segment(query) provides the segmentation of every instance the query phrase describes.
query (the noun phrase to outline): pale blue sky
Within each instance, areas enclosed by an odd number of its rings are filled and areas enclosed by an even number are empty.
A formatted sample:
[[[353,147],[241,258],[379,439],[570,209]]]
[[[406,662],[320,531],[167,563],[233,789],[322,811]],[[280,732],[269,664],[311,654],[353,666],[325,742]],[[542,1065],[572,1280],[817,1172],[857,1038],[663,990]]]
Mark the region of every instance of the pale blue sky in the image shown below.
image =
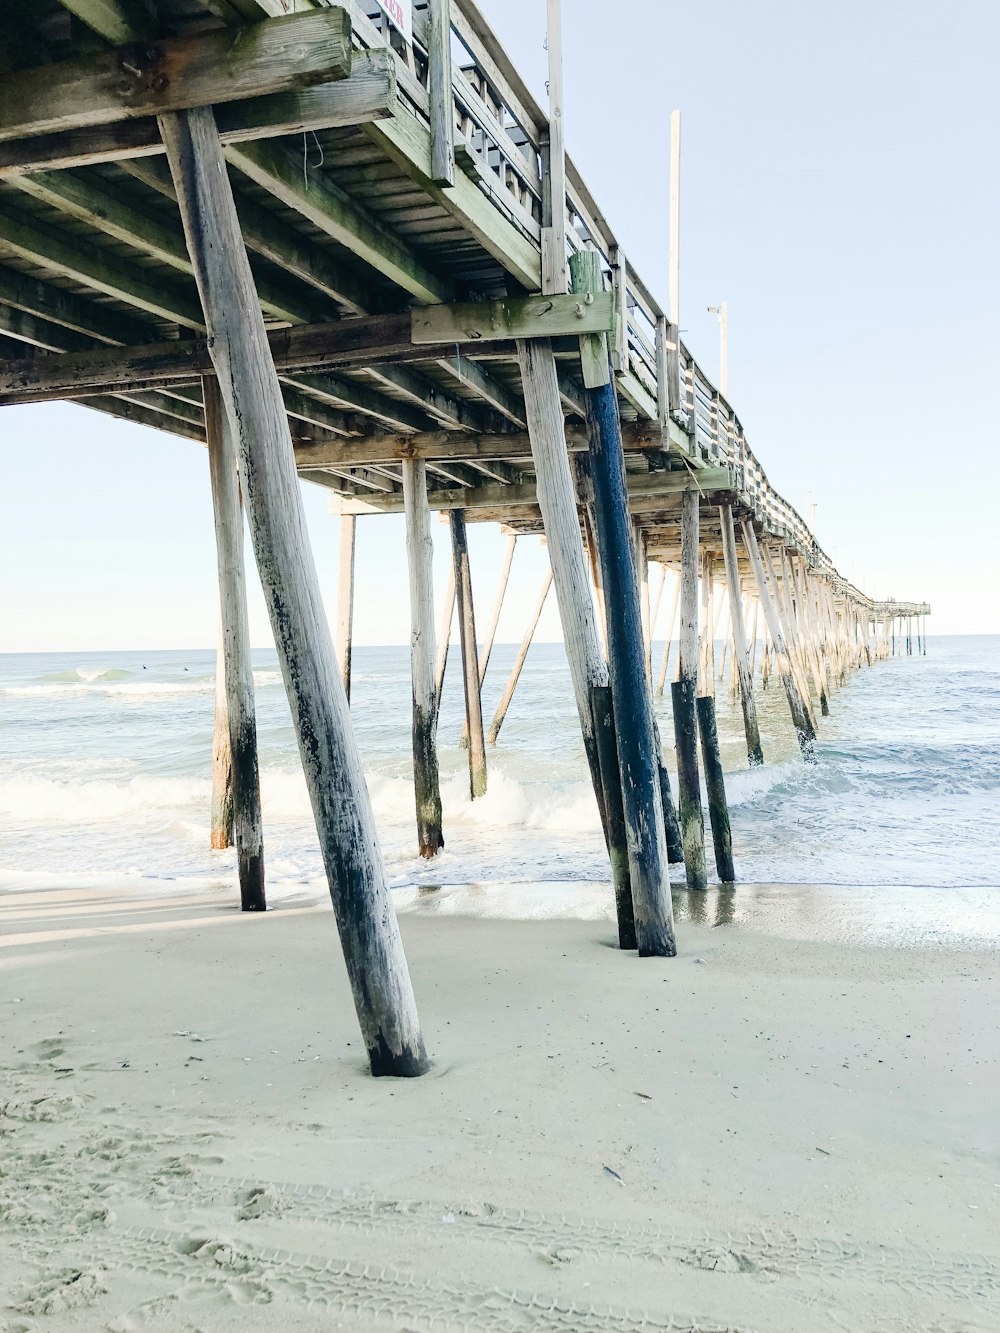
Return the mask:
[[[668,119],[672,107],[683,110],[682,329],[699,360],[714,376],[719,358],[716,320],[705,308],[726,299],[730,314],[730,395],[772,482],[801,509],[808,491],[818,506],[817,535],[845,571],[874,595],[930,598],[935,632],[999,631],[997,524],[992,502],[999,474],[994,386],[997,382],[1000,206],[996,167],[998,10],[993,2],[803,5],[800,0],[623,8],[620,30],[605,0],[564,0],[567,141],[570,150],[621,239],[628,258],[665,302]],[[66,405],[5,409],[0,434],[0,651],[213,645],[217,610],[207,462],[201,447]],[[376,516],[359,523],[357,643],[403,642],[409,633],[401,521]],[[481,0],[481,5],[532,86],[544,95],[544,0]],[[314,548],[331,613],[336,589],[337,534],[324,491],[304,487]],[[519,554],[501,639],[518,640],[545,561],[536,538]],[[480,615],[485,620],[502,544],[497,530],[470,527]],[[256,645],[271,642],[261,599],[254,591],[251,624]],[[448,556],[445,527],[434,527],[441,583]],[[560,637],[554,602],[547,610],[542,637]]]

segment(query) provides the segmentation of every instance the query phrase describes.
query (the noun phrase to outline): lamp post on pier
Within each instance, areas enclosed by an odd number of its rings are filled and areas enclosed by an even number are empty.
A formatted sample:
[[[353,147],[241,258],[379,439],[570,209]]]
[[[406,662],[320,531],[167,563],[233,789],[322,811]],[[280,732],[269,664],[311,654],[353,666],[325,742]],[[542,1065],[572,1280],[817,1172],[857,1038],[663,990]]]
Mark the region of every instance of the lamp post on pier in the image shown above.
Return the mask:
[[[720,391],[723,397],[728,398],[728,303],[724,301],[721,305],[708,307],[708,312],[716,314],[718,318],[720,331]]]

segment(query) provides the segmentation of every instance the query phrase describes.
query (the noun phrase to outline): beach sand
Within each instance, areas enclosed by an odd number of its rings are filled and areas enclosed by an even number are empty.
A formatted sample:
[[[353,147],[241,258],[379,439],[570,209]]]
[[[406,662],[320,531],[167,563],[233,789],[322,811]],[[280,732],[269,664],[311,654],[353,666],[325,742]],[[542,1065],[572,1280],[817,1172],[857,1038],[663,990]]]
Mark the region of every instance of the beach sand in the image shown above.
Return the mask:
[[[0,995],[4,1034],[0,1096],[0,1330],[450,1329],[455,1330],[710,1330],[988,1333],[1000,1328],[998,988],[991,940],[917,931],[899,948],[822,891],[740,889],[733,900],[712,892],[694,907],[680,894],[680,957],[666,962],[618,953],[608,921],[478,919],[425,910],[400,917],[434,1071],[420,1081],[375,1081],[368,1077],[329,906],[287,901],[265,916],[241,916],[224,897],[131,900],[94,889],[4,895]],[[944,920],[959,901],[954,891],[924,898]],[[904,890],[889,890],[901,918],[911,910]],[[743,914],[753,902],[781,907]]]

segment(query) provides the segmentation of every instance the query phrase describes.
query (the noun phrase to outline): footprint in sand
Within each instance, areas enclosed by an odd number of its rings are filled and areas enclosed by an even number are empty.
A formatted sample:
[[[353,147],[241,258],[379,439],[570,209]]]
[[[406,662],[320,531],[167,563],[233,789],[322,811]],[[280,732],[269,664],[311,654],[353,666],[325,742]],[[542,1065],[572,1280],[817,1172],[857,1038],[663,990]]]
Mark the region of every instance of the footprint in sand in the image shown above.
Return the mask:
[[[50,1275],[42,1279],[28,1295],[12,1307],[20,1313],[28,1315],[48,1315],[77,1310],[91,1305],[101,1296],[107,1293],[108,1289],[103,1270],[96,1268],[84,1270],[73,1269]]]

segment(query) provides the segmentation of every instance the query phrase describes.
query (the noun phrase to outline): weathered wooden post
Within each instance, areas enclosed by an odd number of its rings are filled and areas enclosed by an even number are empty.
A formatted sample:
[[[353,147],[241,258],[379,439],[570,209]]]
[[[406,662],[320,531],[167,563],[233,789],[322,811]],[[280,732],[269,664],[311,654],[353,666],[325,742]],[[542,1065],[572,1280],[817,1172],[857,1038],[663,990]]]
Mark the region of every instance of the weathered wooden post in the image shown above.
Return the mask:
[[[442,605],[437,640],[437,654],[434,668],[435,690],[435,716],[438,716],[441,704],[444,681],[449,653],[450,639],[455,607],[456,593],[454,562],[449,563],[446,589]]]
[[[668,618],[664,628],[664,650],[656,690],[657,696],[662,697],[664,692],[674,625],[676,621],[681,589],[681,581],[679,572],[671,601]]]
[[[678,813],[688,888],[698,890],[707,888],[704,841],[704,827],[697,750],[696,694],[699,656],[698,629],[699,496],[697,490],[691,487],[682,494],[680,609],[678,679],[671,684],[678,779]]]
[[[479,655],[479,677],[480,691],[484,683],[507,588],[514,553],[517,541],[517,534],[510,534],[507,539],[493,610],[482,651]],[[459,743],[462,748],[468,747],[468,725],[464,723]]]
[[[225,709],[231,777],[231,827],[236,849],[242,911],[266,910],[261,807],[252,665],[250,648],[243,546],[243,517],[236,448],[221,401],[216,377],[205,375],[202,381],[209,463],[215,523],[220,600]]]
[[[462,658],[467,730],[469,739],[470,792],[473,800],[485,795],[487,788],[487,776],[479,675],[478,652],[465,516],[464,511],[456,509],[449,511]]]
[[[815,729],[792,671],[779,617],[769,591],[755,532],[749,521],[743,519],[742,528],[744,541],[754,574],[761,606],[767,625],[774,651],[777,655],[780,672],[801,752],[807,761],[814,761]]]
[[[402,473],[410,595],[411,631],[412,733],[414,785],[419,855],[426,859],[431,858],[444,846],[438,760],[436,747],[437,713],[434,667],[433,546],[430,512],[427,499],[426,464],[423,460],[403,459]]]
[[[233,826],[233,775],[226,686],[224,636],[220,617],[216,662],[213,733],[210,845],[213,850],[224,850],[232,846]]]
[[[340,521],[338,592],[335,649],[348,702],[351,695],[353,618],[354,600],[356,534],[356,515],[341,514]]]
[[[609,663],[638,945],[640,956],[673,956],[676,952],[659,760],[655,746],[651,690],[647,677],[616,390],[605,361],[603,383],[591,386],[585,382],[599,377],[591,373],[584,376],[597,540],[607,619]],[[592,251],[579,251],[570,259],[571,289],[579,294],[595,293],[603,288],[599,257]]]
[[[731,505],[723,504],[719,508],[723,551],[730,608],[735,673],[738,679],[749,763],[751,767],[764,763],[754,696],[743,609],[738,558]]]
[[[202,107],[163,115],[159,119],[209,336],[209,347],[228,421],[238,444],[240,475],[256,556],[295,726],[349,977],[373,1075],[420,1075],[428,1064],[394,908],[388,892],[368,794],[311,553],[288,422],[243,241],[212,109]]]
[[[601,651],[580,526],[575,489],[566,446],[565,429],[554,357],[549,339],[519,340],[518,353],[538,498],[545,531],[564,640],[585,751],[600,812],[611,864],[621,940],[635,939],[629,857],[620,856],[621,845],[613,814],[622,802],[620,768],[609,768],[607,738],[602,736],[600,750],[598,730],[613,724],[608,668]],[[617,784],[618,793],[607,790]]]
[[[714,696],[706,693],[696,700],[696,709],[706,781],[706,785],[716,867],[720,880],[724,883],[732,883],[735,879],[732,851],[731,828],[717,731]]]
[[[538,600],[527,627],[516,659],[492,721],[486,739],[488,744],[495,745],[515,690],[546,600],[552,583],[552,573],[551,568],[546,573]]]

